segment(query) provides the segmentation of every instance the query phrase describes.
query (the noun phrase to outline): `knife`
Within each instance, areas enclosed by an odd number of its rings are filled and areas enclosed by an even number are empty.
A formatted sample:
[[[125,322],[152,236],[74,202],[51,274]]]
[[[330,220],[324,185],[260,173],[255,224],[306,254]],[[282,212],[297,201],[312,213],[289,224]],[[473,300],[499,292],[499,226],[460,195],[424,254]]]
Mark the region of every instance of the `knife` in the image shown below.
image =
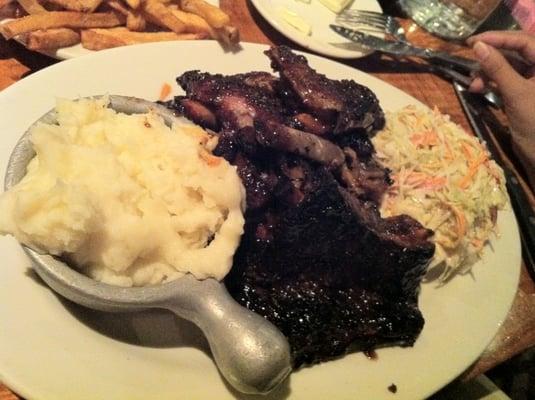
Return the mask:
[[[452,55],[446,52],[432,50],[430,49],[417,47],[402,41],[397,41],[387,40],[355,30],[347,28],[342,26],[331,24],[330,28],[340,35],[368,49],[379,51],[384,53],[399,57],[412,56],[438,61],[444,62],[450,66],[469,72],[474,72],[479,70],[479,64],[475,61],[470,59]],[[351,43],[330,43],[335,46],[351,49]]]
[[[530,203],[527,196],[513,171],[506,166],[492,138],[492,136],[483,119],[483,116],[478,109],[476,101],[465,89],[460,83],[454,81],[453,85],[458,98],[472,128],[478,137],[486,146],[493,159],[500,165],[504,172],[506,181],[506,185],[510,198],[512,207],[515,213],[519,228],[527,269],[535,280],[535,212]]]

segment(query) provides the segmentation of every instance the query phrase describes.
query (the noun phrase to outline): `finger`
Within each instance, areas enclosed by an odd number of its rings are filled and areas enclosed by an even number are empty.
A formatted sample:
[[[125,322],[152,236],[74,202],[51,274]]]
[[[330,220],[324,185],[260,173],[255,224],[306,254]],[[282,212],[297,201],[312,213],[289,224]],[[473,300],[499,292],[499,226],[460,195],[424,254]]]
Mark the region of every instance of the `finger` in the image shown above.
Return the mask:
[[[527,61],[531,63],[535,63],[535,36],[523,32],[511,31],[489,31],[470,37],[466,42],[472,47],[476,42],[480,41],[499,49],[516,51]]]
[[[474,51],[481,67],[481,71],[491,80],[495,82],[504,97],[511,99],[522,94],[526,80],[518,74],[499,51],[488,45],[482,42],[477,42],[474,46]]]
[[[485,84],[482,78],[480,77],[476,77],[471,83],[469,87],[469,90],[470,92],[479,93],[483,92],[485,88]]]

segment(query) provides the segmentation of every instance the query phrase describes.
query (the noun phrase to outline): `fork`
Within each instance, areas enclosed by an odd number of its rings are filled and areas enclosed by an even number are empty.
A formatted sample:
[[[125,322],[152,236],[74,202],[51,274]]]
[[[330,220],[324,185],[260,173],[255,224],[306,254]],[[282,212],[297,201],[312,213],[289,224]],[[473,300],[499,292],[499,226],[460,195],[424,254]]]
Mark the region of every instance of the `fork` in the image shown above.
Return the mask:
[[[381,33],[385,33],[389,34],[399,41],[407,42],[407,40],[404,29],[394,17],[377,12],[364,10],[353,9],[349,9],[344,11],[336,17],[336,23],[352,28],[357,28],[361,30],[366,30]]]

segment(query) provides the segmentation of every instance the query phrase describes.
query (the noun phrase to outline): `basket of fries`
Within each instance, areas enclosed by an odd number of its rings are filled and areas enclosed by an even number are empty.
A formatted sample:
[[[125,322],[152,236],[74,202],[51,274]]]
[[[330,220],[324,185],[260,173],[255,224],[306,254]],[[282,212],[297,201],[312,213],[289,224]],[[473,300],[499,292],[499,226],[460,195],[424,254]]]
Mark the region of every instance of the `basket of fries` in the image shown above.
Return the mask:
[[[49,52],[78,44],[89,50],[98,50],[140,43],[163,41],[182,40],[216,39],[229,48],[239,43],[239,31],[231,22],[230,16],[218,7],[203,0],[0,0],[0,18],[5,20],[0,25],[0,32],[6,40],[14,39],[22,43],[29,49],[38,51]]]

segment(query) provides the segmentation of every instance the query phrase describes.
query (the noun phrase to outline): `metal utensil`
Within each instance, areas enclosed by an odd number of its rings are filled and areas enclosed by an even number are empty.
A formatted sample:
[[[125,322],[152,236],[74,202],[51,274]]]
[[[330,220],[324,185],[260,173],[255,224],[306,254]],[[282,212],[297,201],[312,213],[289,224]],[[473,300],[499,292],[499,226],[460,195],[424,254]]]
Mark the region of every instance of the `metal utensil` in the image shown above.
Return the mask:
[[[268,321],[236,303],[227,292],[223,284],[213,279],[197,280],[190,274],[171,282],[155,286],[126,288],[101,283],[82,275],[62,261],[49,255],[39,254],[33,250],[22,246],[32,260],[35,271],[54,291],[71,300],[86,307],[104,311],[134,311],[152,308],[168,309],[177,315],[193,322],[203,331],[208,341],[215,361],[221,373],[234,388],[245,393],[266,393],[282,382],[291,371],[288,342],[278,329]],[[30,143],[30,128],[18,142],[10,158],[5,179],[5,189],[12,187],[25,175],[27,164],[35,155]],[[169,126],[177,119],[170,110],[149,101],[124,96],[109,96],[111,109],[128,114],[156,111]],[[51,110],[36,122],[55,123],[57,114]]]
[[[350,9],[343,12],[336,18],[336,22],[348,27],[362,29],[366,27],[370,28],[375,31],[390,34],[401,41],[406,42],[406,38],[404,30],[399,23],[394,17],[371,11],[355,10]],[[431,62],[428,65],[431,70],[436,72],[451,80],[459,82],[468,88],[472,81],[472,77],[463,74],[456,70],[444,65],[436,60],[427,60]],[[482,95],[492,106],[500,109],[503,105],[502,97],[492,90],[488,89]],[[347,43],[349,46],[353,43]]]
[[[499,163],[504,172],[506,183],[506,187],[508,191],[513,209],[515,213],[519,228],[523,247],[523,253],[526,258],[526,265],[535,280],[535,212],[530,203],[527,196],[513,171],[506,166],[493,140],[490,132],[486,125],[477,105],[477,100],[458,83],[454,81],[454,88],[458,98],[472,128],[480,140],[485,143],[488,150],[494,160]]]
[[[472,79],[471,77],[464,75],[452,69],[435,63],[428,64],[432,71],[435,71],[440,74],[441,74],[455,82],[462,84],[466,88],[470,86]],[[489,104],[496,108],[503,108],[503,101],[500,95],[491,89],[487,89],[485,92],[480,94]]]
[[[365,30],[380,33],[385,33],[392,36],[396,39],[400,41],[406,42],[407,40],[404,28],[403,28],[395,17],[377,12],[365,10],[351,9],[347,9],[336,16],[336,23],[340,25],[359,30]]]
[[[449,66],[471,73],[479,70],[479,65],[476,61],[462,57],[452,55],[446,52],[432,50],[430,49],[417,47],[405,42],[382,39],[375,36],[341,26],[331,24],[330,26],[335,32],[357,44],[362,47],[357,48],[353,47],[354,50],[362,51],[363,46],[365,49],[378,51],[398,57],[406,57],[410,56],[439,61],[443,62]],[[332,45],[350,50],[352,47],[342,43],[331,43]]]

